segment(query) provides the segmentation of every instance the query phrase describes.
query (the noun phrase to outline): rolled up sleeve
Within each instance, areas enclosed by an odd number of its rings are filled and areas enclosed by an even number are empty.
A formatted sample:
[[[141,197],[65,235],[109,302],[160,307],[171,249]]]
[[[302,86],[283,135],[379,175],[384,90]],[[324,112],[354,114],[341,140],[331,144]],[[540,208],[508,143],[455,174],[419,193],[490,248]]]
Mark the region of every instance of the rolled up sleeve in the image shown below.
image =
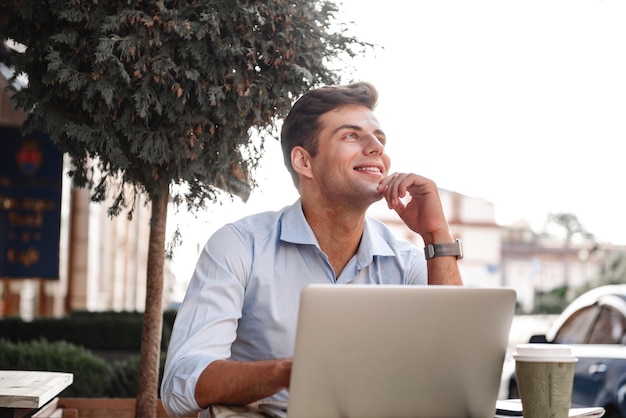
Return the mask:
[[[201,410],[195,399],[195,387],[201,373],[213,361],[230,357],[231,346],[236,337],[237,325],[242,313],[245,283],[248,276],[251,257],[248,245],[235,228],[227,225],[216,232],[208,241],[200,255],[183,302],[177,314],[169,344],[161,389],[161,396],[166,412],[171,415],[183,415],[196,412]]]

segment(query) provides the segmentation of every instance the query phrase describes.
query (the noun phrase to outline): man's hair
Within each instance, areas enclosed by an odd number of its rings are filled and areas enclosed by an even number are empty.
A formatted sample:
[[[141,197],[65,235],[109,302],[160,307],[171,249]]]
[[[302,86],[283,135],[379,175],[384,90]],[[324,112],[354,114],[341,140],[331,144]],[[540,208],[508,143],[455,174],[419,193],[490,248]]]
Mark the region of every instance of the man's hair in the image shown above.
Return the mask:
[[[318,151],[318,135],[322,128],[319,121],[320,116],[341,106],[355,104],[366,106],[373,111],[378,101],[378,92],[372,84],[365,82],[357,82],[348,85],[326,86],[305,92],[295,103],[283,123],[281,134],[281,144],[285,165],[291,174],[294,184],[298,187],[299,179],[291,163],[291,152],[294,147],[300,146],[307,150],[314,157]]]

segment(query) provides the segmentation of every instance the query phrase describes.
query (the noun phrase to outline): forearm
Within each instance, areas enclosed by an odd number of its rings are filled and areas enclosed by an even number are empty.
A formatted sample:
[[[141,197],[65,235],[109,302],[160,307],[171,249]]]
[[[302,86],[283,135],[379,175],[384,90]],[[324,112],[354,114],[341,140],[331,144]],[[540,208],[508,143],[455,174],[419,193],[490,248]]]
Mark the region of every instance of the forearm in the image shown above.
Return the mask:
[[[228,360],[218,360],[211,363],[201,374],[196,385],[195,392],[196,401],[200,407],[205,408],[214,404],[245,405],[272,395],[288,387],[291,370],[291,359],[282,359],[280,360],[269,360],[249,362],[239,362]]]
[[[456,256],[446,256],[444,257],[437,257],[427,261],[428,281],[428,285],[464,285],[458,268]]]

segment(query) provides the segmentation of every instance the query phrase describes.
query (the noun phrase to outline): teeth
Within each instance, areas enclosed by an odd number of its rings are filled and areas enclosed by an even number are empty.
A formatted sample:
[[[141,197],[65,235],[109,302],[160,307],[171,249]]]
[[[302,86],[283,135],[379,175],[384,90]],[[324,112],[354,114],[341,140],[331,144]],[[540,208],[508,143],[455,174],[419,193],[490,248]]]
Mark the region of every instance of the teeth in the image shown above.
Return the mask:
[[[381,172],[379,168],[373,167],[360,167],[355,169],[358,171],[369,171],[379,173]]]

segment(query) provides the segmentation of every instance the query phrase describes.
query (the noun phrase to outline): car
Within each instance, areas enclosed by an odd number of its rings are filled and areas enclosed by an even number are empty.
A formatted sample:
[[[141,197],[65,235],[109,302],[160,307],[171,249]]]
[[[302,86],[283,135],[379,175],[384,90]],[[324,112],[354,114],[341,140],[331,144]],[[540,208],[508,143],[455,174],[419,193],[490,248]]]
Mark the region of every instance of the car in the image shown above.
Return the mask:
[[[545,335],[534,335],[529,342],[539,343],[569,344],[578,359],[576,364],[572,396],[572,407],[604,407],[606,411],[604,418],[626,418],[626,284],[600,286],[586,292],[570,303],[551,325]],[[508,380],[508,398],[520,398],[513,367],[503,368],[509,375],[504,377]]]

